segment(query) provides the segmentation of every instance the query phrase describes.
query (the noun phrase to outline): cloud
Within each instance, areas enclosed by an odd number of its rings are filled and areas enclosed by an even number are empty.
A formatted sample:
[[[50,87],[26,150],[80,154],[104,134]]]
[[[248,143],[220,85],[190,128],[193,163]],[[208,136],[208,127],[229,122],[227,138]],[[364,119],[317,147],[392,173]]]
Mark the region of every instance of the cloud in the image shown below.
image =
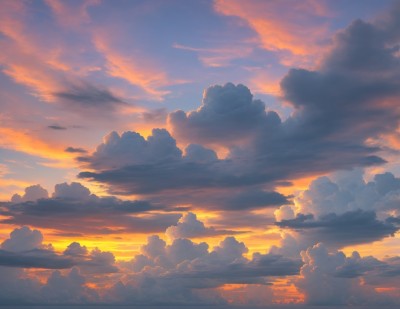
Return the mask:
[[[380,216],[388,217],[390,213],[397,210],[396,201],[399,201],[400,187],[400,179],[395,177],[392,173],[376,174],[372,181],[367,182],[363,179],[363,175],[356,171],[343,173],[337,176],[338,180],[332,180],[327,177],[321,177],[311,182],[309,188],[297,196],[295,200],[299,211],[305,213],[312,213],[318,216],[334,212],[338,214],[342,214],[349,211],[355,211],[359,209],[378,212]]]
[[[293,240],[282,246],[287,250],[291,251],[290,247],[299,251],[321,241],[328,247],[339,248],[356,244],[378,241],[395,234],[400,228],[398,220],[399,179],[390,173],[377,174],[367,183],[363,177],[363,171],[355,170],[353,171],[339,172],[332,174],[330,178],[323,176],[312,181],[307,189],[296,194],[294,198],[294,203],[282,206],[274,212],[276,224],[287,232],[292,233]],[[284,241],[288,240],[286,234]]]
[[[89,199],[91,196],[90,190],[82,185],[82,184],[76,182],[72,182],[71,184],[66,183],[56,184],[54,190],[52,197],[55,198],[73,199],[82,200]]]
[[[54,271],[48,279],[46,284],[41,289],[41,294],[44,299],[48,303],[74,304],[78,303],[79,304],[91,302],[94,302],[98,300],[98,294],[94,290],[90,288],[85,285],[86,281],[84,276],[82,276],[77,268],[72,268],[68,274],[64,275],[59,271]]]
[[[43,236],[41,232],[37,230],[31,230],[29,227],[25,226],[24,227],[18,228],[14,230],[10,233],[10,238],[5,240],[1,245],[1,248],[9,251],[14,252],[28,251],[42,247]]]
[[[298,273],[300,265],[299,260],[286,258],[276,255],[255,253],[250,261],[242,255],[248,251],[244,244],[238,241],[233,237],[227,237],[209,253],[207,243],[194,243],[187,239],[175,239],[169,246],[157,236],[150,236],[147,244],[141,248],[141,254],[137,255],[131,262],[125,263],[125,267],[132,269],[135,273],[126,284],[119,283],[111,290],[110,294],[124,297],[126,303],[175,304],[190,304],[225,303],[224,299],[214,297],[210,299],[199,293],[201,290],[220,287],[228,283],[269,285],[268,280],[264,277],[293,275]],[[174,298],[169,297],[173,292]]]
[[[203,222],[199,221],[194,213],[188,212],[182,216],[179,220],[176,225],[171,226],[167,228],[165,233],[170,239],[187,238],[198,238],[203,237],[220,235],[227,234],[235,234],[238,232],[226,230],[219,230],[212,227],[206,227]]]
[[[64,149],[66,150],[63,151],[70,153],[78,153],[82,154],[87,153],[87,150],[86,150],[82,148],[72,147],[70,146]]]
[[[94,54],[90,44],[91,38],[87,30],[79,32],[79,39],[74,40],[74,45],[71,50],[70,29],[65,29],[54,23],[54,19],[50,17],[39,22],[33,13],[34,9],[32,4],[26,3],[16,6],[9,3],[5,3],[0,25],[4,39],[0,43],[3,53],[0,61],[4,67],[3,73],[10,77],[13,81],[28,88],[31,94],[37,97],[42,101],[58,105],[64,109],[80,115],[83,114],[87,117],[93,118],[108,115],[128,105],[105,86],[89,80],[89,74],[93,67],[99,65],[98,55]],[[82,4],[81,9],[69,7],[71,11],[76,11],[75,16],[64,16],[64,21],[69,18],[76,19],[85,14],[88,5]],[[60,17],[60,10],[68,11],[68,5],[63,5],[57,2],[53,2],[49,5],[57,12],[57,16]]]
[[[287,197],[277,192],[269,192],[262,190],[252,189],[244,190],[225,199],[224,203],[227,210],[238,210],[267,208],[268,207],[274,208],[281,205],[291,203]]]
[[[315,61],[315,55],[321,50],[321,46],[326,45],[326,38],[329,33],[329,23],[327,18],[331,13],[324,2],[311,1],[307,1],[293,5],[290,1],[277,2],[267,2],[255,0],[246,2],[246,4],[236,0],[232,1],[219,0],[214,2],[214,8],[218,13],[229,16],[234,16],[240,18],[240,22],[254,30],[258,36],[259,45],[268,50],[276,52],[282,63],[288,65],[293,65],[293,63],[309,63]]]
[[[376,218],[376,212],[358,210],[346,212],[340,215],[332,213],[322,216],[315,220],[313,215],[309,215],[297,214],[296,218],[282,221],[275,223],[280,227],[293,229],[301,232],[302,237],[312,239],[312,243],[320,241],[340,248],[349,245],[368,243],[379,240],[389,236],[393,236],[400,228],[397,226],[387,221],[381,221]]]
[[[22,253],[18,253],[2,250],[0,248],[0,265],[8,267],[29,268],[54,269],[66,269],[70,268],[75,265],[75,262],[71,259],[60,256],[51,251],[47,250],[43,250],[35,249],[30,251],[26,251]]]
[[[64,255],[69,256],[83,256],[87,254],[88,252],[86,246],[82,246],[78,243],[77,242],[73,242],[65,249],[64,254]]]
[[[93,40],[95,47],[104,57],[108,75],[112,77],[123,79],[133,86],[143,90],[141,96],[148,99],[160,100],[170,92],[163,89],[164,87],[175,83],[170,80],[167,73],[154,65],[154,59],[150,60],[143,54],[132,54],[132,52],[128,53],[122,49],[118,48],[118,45],[122,43],[118,41],[110,28],[111,27],[97,27],[93,33]]]
[[[269,176],[261,175],[253,170],[248,170],[246,166],[229,159],[218,159],[214,151],[198,144],[188,144],[184,156],[181,150],[177,147],[175,139],[165,129],[154,129],[153,134],[146,139],[136,132],[126,132],[120,135],[114,131],[104,138],[104,142],[97,147],[95,153],[77,158],[86,168],[94,170],[81,172],[77,177],[106,183],[110,185],[110,192],[114,194],[140,194],[149,195],[164,202],[193,203],[197,202],[208,208],[232,210],[238,210],[246,208],[253,209],[281,205],[288,202],[287,198],[276,192],[270,192],[255,188],[248,192],[236,189],[234,193],[225,191],[232,188],[251,186],[267,180]],[[207,193],[208,207],[204,201],[204,196],[199,196],[197,189],[212,188],[217,190]],[[187,193],[183,193],[181,189],[193,190],[193,193],[189,199]]]
[[[295,108],[294,113],[284,121],[273,111],[265,111],[261,102],[256,109],[248,88],[241,85],[235,87],[231,84],[211,87],[205,93],[202,106],[197,110],[187,113],[180,111],[170,114],[170,123],[175,136],[186,141],[207,144],[218,143],[230,147],[230,159],[238,165],[247,163],[254,175],[258,174],[259,182],[290,179],[359,166],[365,166],[382,164],[386,161],[376,155],[380,148],[364,142],[389,133],[398,126],[400,111],[396,103],[399,96],[398,76],[400,69],[398,58],[385,37],[384,33],[389,30],[372,23],[357,21],[338,34],[332,47],[324,56],[319,67],[313,71],[302,69],[291,69],[281,82],[283,98]],[[240,127],[233,119],[240,113]],[[250,141],[243,141],[244,136],[251,137]],[[357,56],[362,49],[364,57]],[[236,143],[235,148],[231,146],[232,140]]]
[[[38,230],[32,230],[26,226],[14,229],[10,234],[10,237],[1,243],[0,256],[0,266],[24,268],[34,268],[57,269],[61,269],[70,268],[74,265],[74,261],[68,258],[58,255],[53,251],[51,246],[47,246],[42,243],[43,239],[42,233]]]
[[[356,251],[351,257],[347,257],[341,252],[329,253],[326,247],[322,244],[318,244],[302,252],[302,256],[304,264],[301,269],[301,277],[296,280],[296,285],[305,296],[305,303],[312,305],[364,305],[373,303],[382,305],[393,303],[394,299],[380,295],[370,286],[363,284],[359,276],[364,273],[383,266],[379,261],[369,258],[361,258]]]
[[[5,216],[0,222],[10,224],[27,225],[44,228],[49,228],[60,233],[76,232],[84,234],[107,234],[128,232],[159,232],[178,221],[180,215],[175,213],[168,213],[164,212],[165,206],[141,200],[129,201],[124,201],[114,197],[99,197],[93,194],[85,187],[79,183],[74,183],[69,184],[65,183],[55,185],[55,190],[51,198],[42,198],[32,201],[25,201],[15,200],[9,203],[3,204],[0,210],[1,214]],[[174,210],[173,206],[169,210]]]
[[[187,114],[181,110],[174,112],[169,115],[169,124],[171,125],[173,134],[178,138],[186,141],[204,144],[209,143],[213,143],[234,144],[244,138],[248,138],[255,129],[260,127],[269,120],[279,122],[279,116],[273,113],[269,115],[266,114],[264,103],[259,100],[253,100],[253,96],[248,88],[240,84],[236,86],[230,82],[223,86],[215,85],[206,89],[203,96],[202,106],[198,109]]]
[[[53,130],[66,130],[67,128],[62,126],[56,125],[50,125],[46,127]]]
[[[25,191],[24,195],[22,196],[18,194],[14,194],[10,200],[14,203],[31,201],[35,201],[39,199],[48,198],[48,194],[47,190],[43,188],[38,184],[39,185],[34,185],[26,188]]]
[[[116,132],[112,132],[105,137],[103,143],[99,145],[91,156],[81,158],[81,161],[88,163],[91,168],[106,169],[137,165],[143,165],[151,163],[177,162],[182,156],[182,151],[176,146],[176,142],[165,129],[153,129],[152,134],[146,141],[139,133],[128,131],[120,135]]]
[[[76,108],[78,110],[82,109],[93,110],[101,110],[112,111],[116,109],[116,107],[126,105],[120,98],[118,98],[108,90],[104,88],[97,87],[87,82],[78,84],[67,87],[63,90],[52,93],[53,96],[62,101],[64,100],[70,104],[66,104],[68,108],[72,109]]]

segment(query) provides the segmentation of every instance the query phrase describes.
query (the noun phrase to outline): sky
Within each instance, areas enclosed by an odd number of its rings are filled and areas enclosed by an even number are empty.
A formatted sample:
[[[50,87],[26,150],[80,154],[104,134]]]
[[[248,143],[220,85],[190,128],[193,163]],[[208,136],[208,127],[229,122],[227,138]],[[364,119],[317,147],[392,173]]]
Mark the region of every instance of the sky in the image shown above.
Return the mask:
[[[400,2],[389,0],[302,0],[298,1],[226,0],[114,0],[0,0],[0,305],[59,306],[149,306],[165,308],[202,306],[216,308],[305,308],[330,305],[334,308],[393,308],[400,305]]]

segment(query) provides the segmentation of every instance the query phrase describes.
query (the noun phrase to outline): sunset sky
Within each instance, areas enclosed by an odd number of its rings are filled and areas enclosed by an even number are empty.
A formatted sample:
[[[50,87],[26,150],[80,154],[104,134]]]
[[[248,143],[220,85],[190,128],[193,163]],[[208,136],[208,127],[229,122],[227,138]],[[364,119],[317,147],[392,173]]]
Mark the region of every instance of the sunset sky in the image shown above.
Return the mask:
[[[0,305],[104,305],[195,306],[304,308],[310,305],[400,307],[400,1],[381,0],[85,0],[0,0]]]

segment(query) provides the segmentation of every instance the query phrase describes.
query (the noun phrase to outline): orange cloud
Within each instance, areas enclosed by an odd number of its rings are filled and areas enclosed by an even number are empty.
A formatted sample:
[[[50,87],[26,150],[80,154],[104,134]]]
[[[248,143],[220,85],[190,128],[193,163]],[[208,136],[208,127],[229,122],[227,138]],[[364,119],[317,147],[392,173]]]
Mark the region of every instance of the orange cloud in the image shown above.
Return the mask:
[[[242,42],[242,44],[238,44],[233,48],[229,46],[225,46],[217,48],[198,48],[177,44],[172,45],[174,48],[188,51],[198,53],[199,55],[199,59],[204,66],[211,67],[224,67],[229,65],[232,60],[249,56],[253,50],[253,48],[251,45],[255,42]]]
[[[321,42],[326,36],[328,29],[325,19],[329,14],[323,2],[311,0],[303,1],[247,1],[245,2],[237,0],[216,0],[214,6],[216,11],[221,14],[231,16],[236,16],[242,19],[259,35],[260,43],[262,47],[268,50],[280,52],[281,62],[288,65],[293,64],[293,62],[309,62],[308,56],[312,55],[321,50]],[[310,22],[310,20],[315,20],[318,24]]]
[[[154,67],[150,64],[148,60],[143,57],[137,58],[125,55],[123,53],[112,47],[113,44],[108,34],[104,33],[101,35],[95,34],[93,39],[95,46],[99,52],[101,52],[107,61],[106,65],[108,69],[108,74],[114,77],[124,79],[134,86],[139,86],[148,96],[161,100],[163,96],[167,95],[169,91],[159,89],[170,84],[171,83],[168,78],[166,73]]]
[[[26,132],[18,130],[12,128],[0,127],[0,134],[2,138],[0,142],[0,146],[6,148],[27,153],[33,155],[52,160],[72,160],[71,155],[65,152],[64,149],[65,147],[59,144],[55,144],[51,145],[39,139],[34,137]]]
[[[88,7],[100,4],[100,0],[88,0],[84,1],[78,5],[76,3],[72,4],[64,1],[56,0],[46,0],[46,4],[50,7],[56,16],[58,21],[62,26],[69,27],[75,27],[81,25],[82,23],[86,23],[90,21],[90,18],[87,12]]]

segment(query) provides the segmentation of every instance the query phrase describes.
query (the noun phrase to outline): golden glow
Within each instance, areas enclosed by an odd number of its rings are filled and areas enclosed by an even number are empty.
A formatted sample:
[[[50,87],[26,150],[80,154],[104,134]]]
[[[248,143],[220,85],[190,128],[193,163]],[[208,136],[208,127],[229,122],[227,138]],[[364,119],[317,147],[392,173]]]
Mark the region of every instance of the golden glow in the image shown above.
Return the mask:
[[[25,132],[18,130],[12,128],[0,127],[0,132],[2,139],[0,142],[0,146],[6,148],[27,153],[33,155],[48,159],[55,160],[66,160],[72,163],[72,155],[65,152],[64,149],[65,147],[60,144],[51,145],[39,139],[32,136],[29,132]],[[63,164],[60,162],[54,162],[54,164]],[[66,165],[60,165],[64,167]]]

